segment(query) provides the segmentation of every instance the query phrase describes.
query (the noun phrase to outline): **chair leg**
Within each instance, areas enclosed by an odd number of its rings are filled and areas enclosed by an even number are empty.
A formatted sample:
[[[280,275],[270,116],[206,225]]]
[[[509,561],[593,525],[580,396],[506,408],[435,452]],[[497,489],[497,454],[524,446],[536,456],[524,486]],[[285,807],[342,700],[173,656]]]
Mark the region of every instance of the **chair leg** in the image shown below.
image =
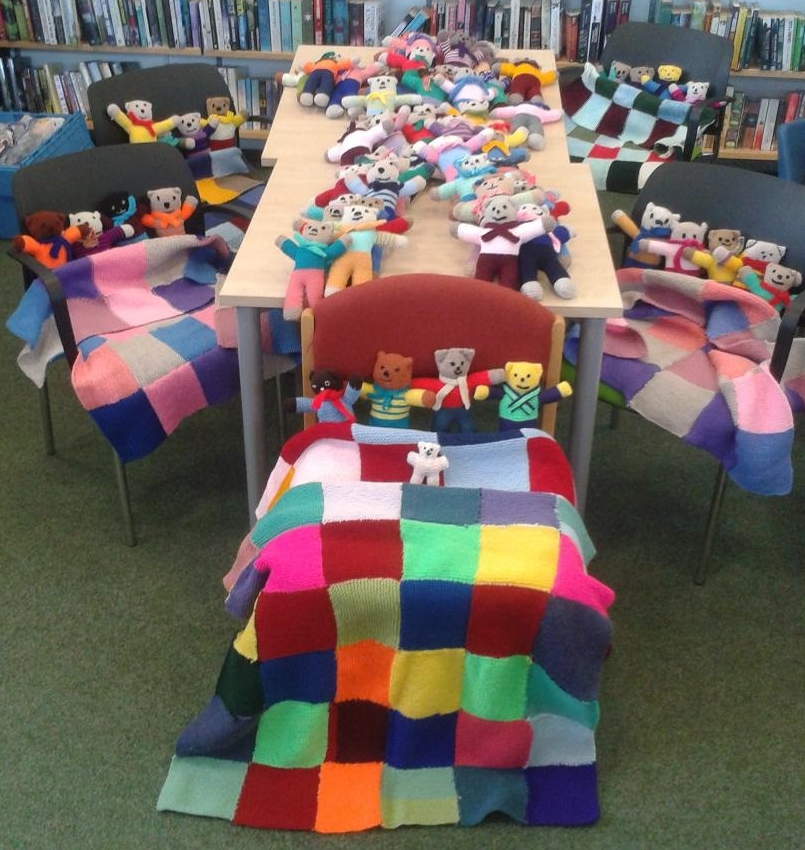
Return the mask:
[[[124,528],[126,544],[131,547],[135,546],[137,542],[135,534],[126,472],[125,465],[120,458],[117,452],[113,451],[116,477],[123,516]]]
[[[48,385],[46,379],[39,391],[40,410],[46,454],[49,456],[55,455],[55,445]]]
[[[694,583],[700,586],[705,583],[707,569],[723,501],[727,478],[725,466],[720,465],[712,495],[703,544],[694,576]]]
[[[285,423],[283,407],[283,401],[281,373],[278,373],[274,378],[277,405],[278,423],[278,433],[281,447],[285,442]]]

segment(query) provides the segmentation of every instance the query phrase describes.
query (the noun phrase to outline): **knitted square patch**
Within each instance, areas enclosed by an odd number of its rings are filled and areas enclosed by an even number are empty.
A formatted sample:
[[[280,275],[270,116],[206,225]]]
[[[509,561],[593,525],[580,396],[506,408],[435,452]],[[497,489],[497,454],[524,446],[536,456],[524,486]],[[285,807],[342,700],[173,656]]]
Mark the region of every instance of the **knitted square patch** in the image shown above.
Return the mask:
[[[304,769],[280,769],[252,762],[247,771],[233,820],[235,824],[242,824],[264,828],[310,830],[315,826],[320,768]]]
[[[518,822],[525,822],[528,794],[528,789],[523,770],[505,770],[463,767],[457,767],[454,772],[455,782],[459,804],[461,825],[466,826],[478,825],[489,813],[502,812]]]
[[[334,699],[336,691],[336,666],[335,653],[331,650],[325,651],[304,653],[260,662],[259,668],[266,706],[290,700],[312,703],[326,703]]]
[[[391,482],[409,482],[411,475],[411,467],[407,462],[407,454],[411,451],[417,452],[417,447],[415,443],[382,444],[360,443],[359,447],[360,467],[360,479],[366,481]]]
[[[310,768],[319,765],[324,761],[327,748],[329,705],[325,703],[313,704],[295,701],[287,701],[270,706],[261,716],[258,724],[253,761],[268,766],[286,768]]]
[[[558,530],[537,526],[482,526],[480,532],[480,555],[476,580],[480,583],[498,583],[528,587],[549,591],[553,588],[560,537]]]
[[[528,762],[532,743],[532,728],[526,720],[519,720],[502,722],[486,720],[461,711],[458,716],[456,739],[456,765],[495,768],[524,768]]]
[[[396,656],[395,650],[382,644],[371,641],[364,641],[339,648],[336,652],[337,674],[336,701],[361,700],[369,700],[381,706],[388,706],[390,702],[390,686],[392,666]]]
[[[330,713],[330,743],[327,754],[327,761],[343,763],[384,762],[389,712],[384,706],[365,700],[351,700],[336,703]]]
[[[595,822],[600,816],[597,794],[597,774],[595,763],[587,765],[577,766],[554,766],[530,768],[525,771],[529,791],[526,818],[529,824],[564,826],[569,825],[578,825]]]
[[[396,711],[390,711],[389,716],[387,741],[385,762],[392,767],[402,769],[410,769],[434,767],[450,767],[454,762],[456,735],[457,713],[433,715],[416,719],[410,718]]]
[[[467,650],[477,655],[497,657],[506,657],[512,655],[530,655],[549,597],[544,591],[501,585],[477,585],[473,589],[468,629],[466,635]]]
[[[467,638],[467,627],[473,595],[473,585],[457,582],[434,581],[425,579],[420,581],[403,581],[400,586],[400,607],[401,611],[400,648],[406,650],[420,650],[463,647]]]
[[[464,711],[489,720],[508,721],[522,718],[526,702],[526,688],[530,663],[529,656],[513,656],[506,658],[493,658],[476,655],[468,652],[465,660],[461,707]]]
[[[290,530],[271,540],[265,545],[255,560],[255,568],[269,574],[264,586],[267,593],[282,592],[290,592],[325,587],[322,563],[321,544],[321,526],[317,524],[304,526]],[[280,569],[272,569],[272,564],[282,565]]]
[[[399,770],[386,766],[383,771],[381,785],[381,801],[382,825],[387,828],[394,828],[406,824],[436,825],[458,823],[458,802],[452,769],[446,768]]]
[[[420,521],[400,520],[400,530],[404,546],[403,576],[405,580],[435,578],[472,583],[477,572],[480,543],[480,528],[476,526],[446,526]]]
[[[436,714],[449,714],[458,710],[461,702],[462,683],[465,652],[462,648],[419,651],[400,651],[396,654],[392,668],[390,687],[390,701],[391,707],[411,718],[423,718]]]
[[[477,523],[479,518],[480,490],[474,489],[458,489],[415,486],[403,487],[403,496],[400,516],[404,519],[417,520],[424,522],[443,523],[470,525]]]
[[[348,764],[325,762],[321,767],[319,788],[318,809],[314,829],[321,833],[341,833],[369,829],[381,824],[380,797],[381,778],[383,766],[379,763],[368,763]]]
[[[559,715],[575,721],[594,730],[599,720],[599,706],[597,701],[583,701],[572,696],[556,684],[539,664],[532,664],[528,672],[527,693],[527,711],[529,716],[545,713]]]
[[[336,643],[336,628],[334,615],[327,590],[323,588],[286,593],[261,593],[258,597],[255,609],[255,619],[257,634],[257,647],[260,660],[300,653],[331,649]]]
[[[394,648],[399,647],[400,623],[400,583],[392,579],[371,578],[342,582],[330,586],[329,592],[337,627],[338,645],[343,646],[363,640],[373,640]]]
[[[403,550],[398,521],[375,520],[366,522],[340,522],[324,524],[322,528],[322,555],[324,575],[328,584],[358,578],[388,578],[399,579],[402,574]]]
[[[209,405],[191,363],[185,363],[169,374],[159,378],[145,387],[145,392],[166,434],[172,433],[183,419]],[[182,393],[176,393],[176,380],[182,381]]]

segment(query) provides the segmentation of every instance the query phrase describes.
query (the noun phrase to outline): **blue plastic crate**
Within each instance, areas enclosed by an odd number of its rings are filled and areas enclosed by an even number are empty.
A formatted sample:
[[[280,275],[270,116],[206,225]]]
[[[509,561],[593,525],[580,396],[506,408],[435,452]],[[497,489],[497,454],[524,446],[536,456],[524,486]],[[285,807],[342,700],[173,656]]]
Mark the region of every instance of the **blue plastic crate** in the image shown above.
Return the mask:
[[[79,113],[56,116],[64,119],[62,126],[35,150],[16,165],[12,166],[0,166],[0,238],[10,238],[19,232],[17,216],[13,201],[11,186],[12,178],[16,170],[28,164],[48,158],[85,149],[92,147],[92,141],[89,134],[84,116]],[[0,123],[12,123],[20,120],[25,113],[15,112],[0,112]],[[31,113],[35,117],[55,117],[51,115]]]

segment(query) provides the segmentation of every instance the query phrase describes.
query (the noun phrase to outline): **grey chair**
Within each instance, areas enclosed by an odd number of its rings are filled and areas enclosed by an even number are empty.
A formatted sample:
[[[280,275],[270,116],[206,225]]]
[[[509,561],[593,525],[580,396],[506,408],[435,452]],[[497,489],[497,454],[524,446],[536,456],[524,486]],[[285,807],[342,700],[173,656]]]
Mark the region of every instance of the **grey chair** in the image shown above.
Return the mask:
[[[778,155],[777,171],[778,177],[796,182],[801,184],[805,183],[805,119],[798,120],[781,124],[777,129]]]

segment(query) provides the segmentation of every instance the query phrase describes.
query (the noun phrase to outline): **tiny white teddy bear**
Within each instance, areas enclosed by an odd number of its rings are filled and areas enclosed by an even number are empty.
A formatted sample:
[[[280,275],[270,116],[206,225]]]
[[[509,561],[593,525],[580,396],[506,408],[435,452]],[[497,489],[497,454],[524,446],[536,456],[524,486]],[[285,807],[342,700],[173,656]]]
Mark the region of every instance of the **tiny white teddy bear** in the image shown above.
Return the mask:
[[[442,448],[438,443],[423,441],[418,441],[417,446],[418,452],[409,452],[407,456],[407,462],[414,468],[410,480],[410,484],[420,484],[424,483],[430,486],[439,486],[439,477],[441,472],[448,467],[449,463],[447,458],[440,454]]]

